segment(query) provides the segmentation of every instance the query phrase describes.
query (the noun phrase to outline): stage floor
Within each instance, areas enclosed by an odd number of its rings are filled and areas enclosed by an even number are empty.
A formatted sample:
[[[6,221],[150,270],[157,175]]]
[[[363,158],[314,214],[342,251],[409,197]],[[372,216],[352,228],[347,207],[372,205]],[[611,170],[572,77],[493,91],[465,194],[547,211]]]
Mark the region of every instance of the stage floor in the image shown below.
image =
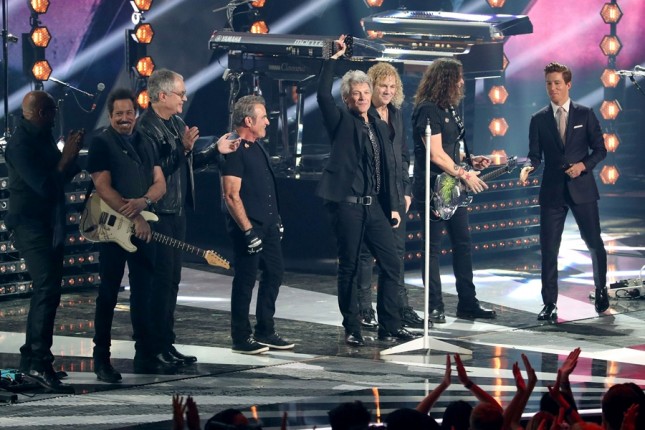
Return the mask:
[[[177,348],[182,352],[198,356],[198,364],[183,368],[178,376],[134,375],[132,361],[134,353],[129,316],[128,290],[121,292],[113,329],[113,365],[124,374],[122,384],[98,383],[92,370],[92,341],[95,292],[87,291],[64,295],[57,317],[53,352],[57,358],[55,368],[68,372],[67,381],[75,387],[76,395],[51,395],[33,388],[17,395],[17,403],[0,406],[0,428],[79,428],[110,429],[120,428],[169,429],[172,415],[171,399],[173,394],[192,395],[198,405],[202,424],[215,413],[229,407],[239,408],[249,416],[254,405],[265,429],[279,429],[283,412],[288,412],[290,429],[327,427],[327,411],[343,401],[362,400],[377,418],[372,387],[378,387],[381,416],[401,406],[414,407],[444,376],[445,352],[437,350],[381,355],[394,344],[378,341],[375,332],[364,331],[368,346],[353,349],[344,344],[333,276],[287,272],[277,303],[277,331],[297,344],[293,352],[271,352],[257,357],[230,353],[229,320],[230,274],[192,265],[184,269],[176,317]],[[475,261],[475,281],[480,302],[497,309],[498,319],[490,321],[469,321],[455,318],[456,298],[451,267],[441,267],[448,323],[437,325],[430,332],[431,337],[471,351],[461,355],[472,379],[506,406],[516,390],[510,367],[526,353],[540,379],[525,412],[536,412],[540,396],[555,379],[558,366],[574,346],[583,348],[577,368],[572,377],[573,389],[580,409],[598,412],[602,393],[612,384],[630,381],[645,388],[645,299],[612,299],[609,313],[598,317],[588,296],[593,289],[589,256],[574,224],[567,224],[560,259],[559,318],[557,324],[541,324],[535,319],[541,308],[539,253],[505,253],[499,258]],[[638,210],[634,217],[616,213],[602,218],[603,235],[609,254],[609,281],[637,278],[645,256],[644,219]],[[17,368],[29,301],[22,298],[0,302],[0,369]],[[439,416],[449,402],[456,399],[475,400],[460,384],[453,369],[453,383],[432,410]],[[423,294],[419,271],[405,273],[412,305],[423,314]]]

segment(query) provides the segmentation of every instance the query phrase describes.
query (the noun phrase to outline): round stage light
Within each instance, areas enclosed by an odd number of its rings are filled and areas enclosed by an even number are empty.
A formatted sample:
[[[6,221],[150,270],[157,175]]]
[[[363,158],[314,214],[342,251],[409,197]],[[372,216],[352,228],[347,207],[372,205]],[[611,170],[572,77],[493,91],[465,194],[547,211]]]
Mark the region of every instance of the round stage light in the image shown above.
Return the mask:
[[[138,93],[136,99],[138,107],[143,110],[147,109],[150,103],[149,95],[147,89],[144,89]]]
[[[32,73],[34,78],[39,81],[44,81],[48,80],[52,72],[51,66],[49,64],[47,60],[40,60],[35,63],[32,68]]]
[[[617,36],[613,35],[605,35],[599,45],[602,51],[605,56],[617,56],[622,48],[622,44],[620,40]]]
[[[253,22],[250,28],[250,33],[259,34],[268,34],[269,32],[269,28],[266,22],[262,20],[257,21]]]
[[[250,3],[252,7],[257,8],[261,8],[265,6],[266,0],[255,0]]]
[[[46,13],[50,5],[50,1],[48,0],[30,0],[29,2],[29,6],[31,11],[37,14],[42,14]]]
[[[37,27],[33,28],[30,34],[30,37],[34,46],[42,48],[46,48],[49,44],[51,40],[51,35],[47,27],[43,26],[44,27]]]
[[[149,55],[138,60],[136,64],[136,70],[139,75],[143,77],[149,77],[153,73],[155,66],[153,59]]]
[[[491,8],[500,8],[504,6],[505,2],[505,0],[487,0],[487,2]]]
[[[601,103],[600,112],[602,116],[605,120],[615,120],[622,109],[620,105],[617,100],[609,101],[606,100]]]
[[[489,124],[489,130],[492,136],[504,136],[508,130],[509,126],[504,118],[493,118]]]
[[[134,0],[134,3],[139,11],[143,11],[143,12],[147,11],[151,8],[153,0]]]
[[[620,140],[617,134],[615,133],[604,133],[603,135],[605,147],[606,148],[608,152],[615,152],[620,144]]]
[[[508,93],[503,85],[494,85],[490,90],[488,94],[489,98],[493,104],[504,104],[508,97]]]
[[[381,7],[384,1],[385,0],[364,0],[364,4],[365,3],[367,7]]]
[[[152,27],[149,23],[139,23],[135,28],[134,34],[136,41],[142,44],[150,44],[154,36],[154,31]]]
[[[612,3],[605,3],[601,9],[600,14],[603,20],[607,24],[615,24],[619,22],[622,17],[623,13],[618,4]]]
[[[615,184],[620,176],[620,174],[618,170],[615,166],[611,165],[604,165],[600,172],[599,176],[602,182],[607,185],[611,185]]]
[[[613,88],[617,86],[621,78],[621,76],[617,74],[615,70],[611,69],[605,69],[601,75],[600,79],[604,87],[609,88]]]

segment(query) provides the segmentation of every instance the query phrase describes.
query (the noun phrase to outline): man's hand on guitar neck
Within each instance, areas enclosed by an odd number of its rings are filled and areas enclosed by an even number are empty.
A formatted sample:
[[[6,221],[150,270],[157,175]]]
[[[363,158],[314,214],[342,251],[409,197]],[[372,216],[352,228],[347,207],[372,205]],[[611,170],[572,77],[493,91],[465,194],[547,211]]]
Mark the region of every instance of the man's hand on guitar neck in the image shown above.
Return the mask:
[[[139,239],[148,243],[152,240],[152,231],[150,225],[141,215],[137,215],[133,220],[134,226],[134,235]]]
[[[483,191],[488,188],[487,184],[477,176],[481,173],[478,171],[464,171],[464,173],[460,176],[457,177],[462,180],[466,186],[467,186],[468,190],[476,194]]]

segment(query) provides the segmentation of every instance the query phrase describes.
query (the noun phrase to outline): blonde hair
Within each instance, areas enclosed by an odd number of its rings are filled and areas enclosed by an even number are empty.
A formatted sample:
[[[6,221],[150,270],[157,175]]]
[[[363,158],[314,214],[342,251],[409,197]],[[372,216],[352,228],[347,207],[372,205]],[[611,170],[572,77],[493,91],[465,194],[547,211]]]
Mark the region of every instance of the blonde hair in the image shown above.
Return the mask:
[[[367,74],[371,79],[374,87],[378,86],[379,83],[391,75],[395,78],[396,92],[391,102],[394,107],[398,109],[401,107],[404,99],[403,86],[400,76],[396,68],[390,64],[381,62],[376,64],[368,69]]]

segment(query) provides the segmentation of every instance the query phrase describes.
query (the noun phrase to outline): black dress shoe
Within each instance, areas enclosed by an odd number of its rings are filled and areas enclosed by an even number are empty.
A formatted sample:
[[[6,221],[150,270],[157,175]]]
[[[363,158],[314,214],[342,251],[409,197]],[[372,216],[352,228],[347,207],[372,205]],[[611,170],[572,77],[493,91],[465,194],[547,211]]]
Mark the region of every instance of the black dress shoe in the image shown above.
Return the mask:
[[[345,337],[345,341],[347,345],[354,346],[364,346],[365,344],[364,340],[360,332],[354,332],[352,333],[347,333]]]
[[[134,363],[134,373],[145,374],[177,374],[177,368],[176,361],[171,361],[167,360],[163,353],[159,353],[151,357],[139,358],[135,356]]]
[[[393,332],[383,330],[379,330],[378,337],[379,340],[392,341],[407,341],[415,339],[421,336],[420,334],[410,332],[403,328],[401,328]]]
[[[597,313],[602,313],[606,311],[609,307],[609,301],[608,297],[607,288],[605,287],[600,289],[596,287],[595,294],[595,309]]]
[[[174,345],[172,346],[171,346],[168,352],[174,357],[178,360],[182,361],[184,365],[189,364],[191,364],[197,362],[197,357],[195,356],[189,355],[185,355],[181,353],[176,349]]]
[[[483,308],[479,303],[472,307],[461,309],[458,306],[457,313],[457,317],[463,319],[474,319],[478,318],[487,319],[492,319],[496,318],[496,313],[494,310]]]
[[[60,381],[53,369],[49,369],[42,371],[31,369],[23,375],[26,379],[36,383],[45,388],[50,392],[54,393],[69,394],[73,394],[75,391],[73,387]]]
[[[540,321],[547,321],[556,320],[557,318],[557,307],[555,303],[548,303],[550,304],[546,304],[538,315],[537,319]]]
[[[410,306],[406,306],[401,309],[401,322],[404,327],[414,328],[419,329],[423,329],[424,319],[419,316]],[[431,319],[429,319],[428,324],[428,328],[432,328],[433,324]]]
[[[163,357],[163,360],[168,363],[177,367],[180,366],[184,365],[184,361],[176,357],[170,351],[166,351],[166,352],[161,353],[161,357]]]
[[[362,327],[372,330],[377,328],[378,324],[375,317],[375,312],[372,308],[360,311],[359,320]]]
[[[95,361],[94,366],[94,371],[96,375],[98,380],[109,383],[118,383],[122,381],[122,376],[111,364],[108,359],[108,361],[101,361],[99,362]]]
[[[445,314],[444,310],[440,308],[438,308],[430,310],[429,316],[429,320],[433,322],[434,323],[445,323],[446,321]]]

